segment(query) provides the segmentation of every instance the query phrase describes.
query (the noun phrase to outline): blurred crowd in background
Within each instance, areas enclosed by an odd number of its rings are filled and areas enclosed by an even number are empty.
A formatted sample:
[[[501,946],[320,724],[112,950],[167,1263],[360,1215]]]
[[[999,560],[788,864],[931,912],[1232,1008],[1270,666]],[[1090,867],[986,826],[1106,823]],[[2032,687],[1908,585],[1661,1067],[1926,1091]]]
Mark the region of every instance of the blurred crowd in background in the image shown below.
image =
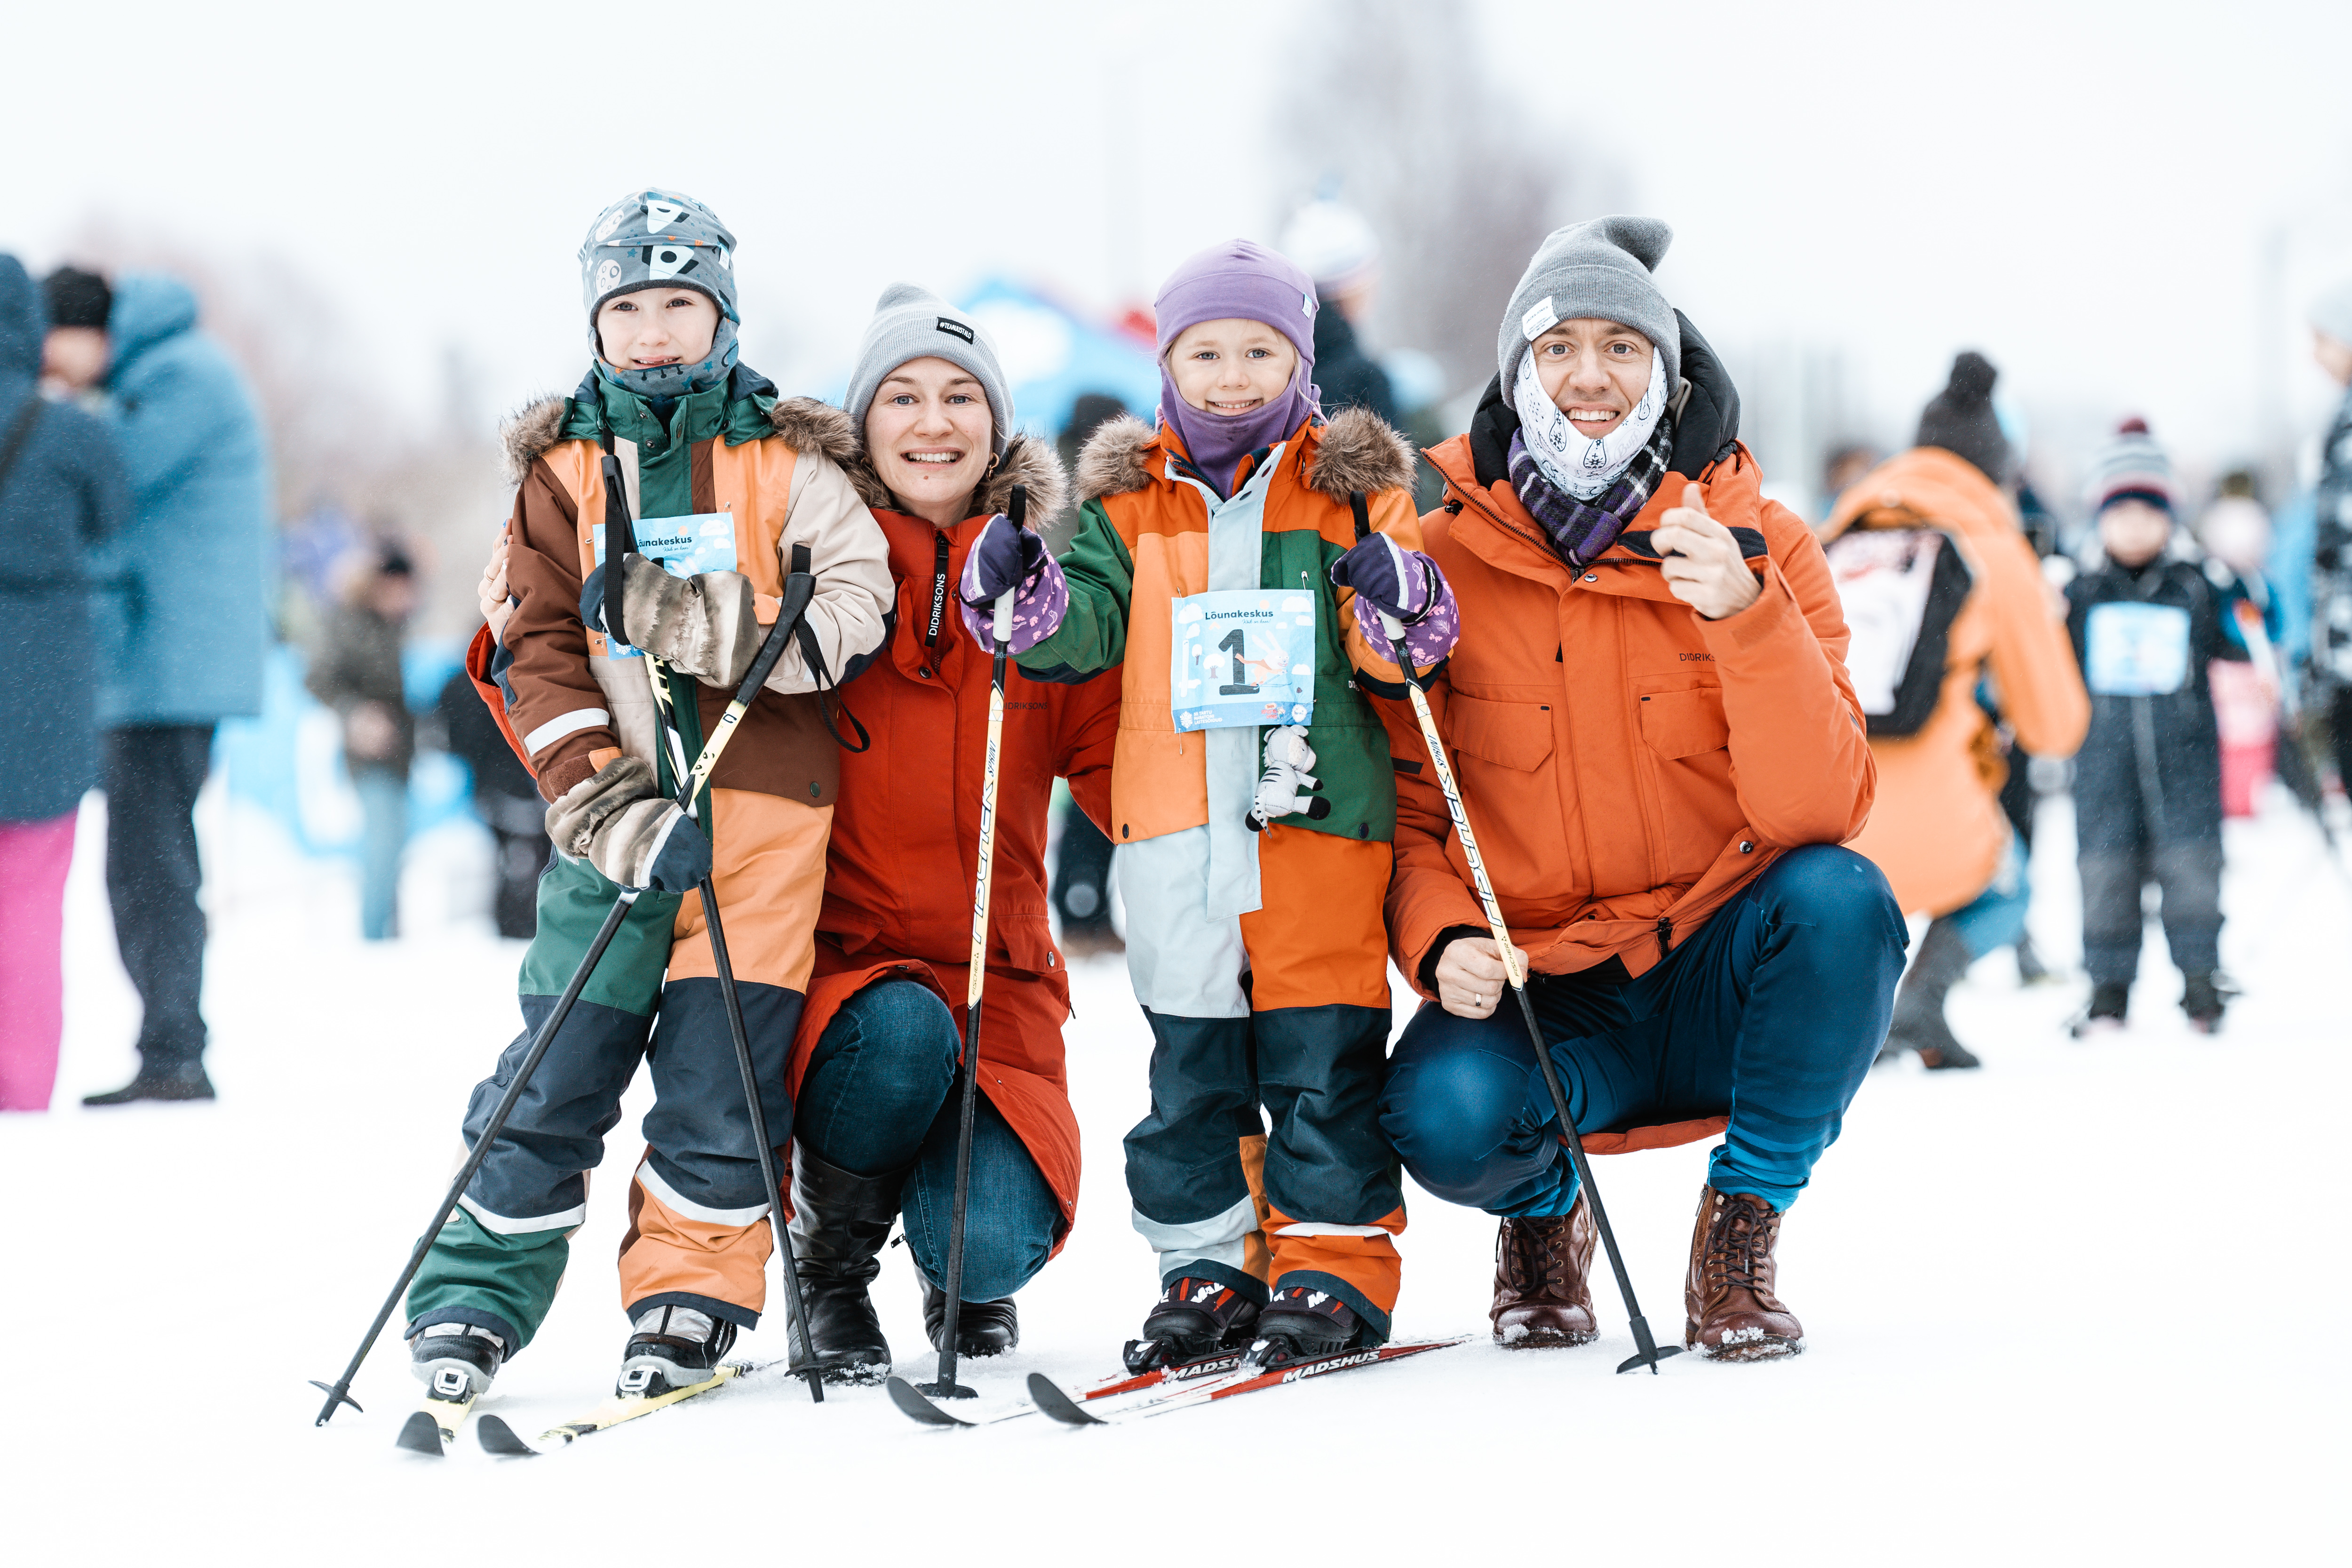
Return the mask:
[[[106,884],[118,949],[144,1008],[137,1077],[89,1104],[211,1097],[199,1001],[205,927],[195,803],[207,784],[319,865],[349,868],[363,939],[401,938],[403,858],[426,833],[467,834],[481,865],[467,919],[507,940],[531,934],[533,887],[549,854],[539,795],[459,668],[481,557],[505,512],[494,425],[455,348],[436,419],[393,416],[353,366],[332,363],[331,314],[299,276],[225,270],[204,256],[95,232],[75,260],[38,279],[0,257],[0,601],[19,677],[0,698],[0,1110],[48,1106],[60,1031],[60,900],[84,794],[104,794]],[[1983,356],[1962,353],[1926,411],[1864,406],[1821,351],[1728,353],[1769,493],[1821,524],[1864,659],[1878,661],[1889,741],[1908,738],[1903,675],[1945,637],[1933,552],[1858,547],[1917,502],[1916,447],[1958,454],[2003,492],[2037,559],[2054,640],[2007,658],[2067,661],[2091,711],[2078,742],[2039,745],[1999,647],[1967,698],[1992,718],[2002,754],[1976,757],[2011,827],[1991,885],[1937,917],[1916,944],[1888,1048],[1943,1069],[1976,1065],[1944,1017],[1943,994],[1976,958],[2009,947],[2027,984],[2054,972],[2023,931],[2038,799],[2074,792],[2089,995],[2077,1031],[2120,1026],[2148,912],[2164,924],[2192,1022],[2218,1027],[2232,989],[2217,959],[2222,826],[2178,786],[2210,771],[2226,816],[2298,808],[2341,833],[2352,723],[2352,400],[2294,455],[2265,449],[2218,471],[2174,466],[2159,431],[2115,407],[2100,437],[2038,436]],[[1364,405],[1425,447],[1464,429],[1486,376],[1495,311],[1536,242],[1558,222],[1619,205],[1606,175],[1575,174],[1522,130],[1435,23],[1329,37],[1283,140],[1323,162],[1301,169],[1272,239],[1317,279],[1316,363],[1326,411]],[[1026,349],[1014,396],[1070,458],[1102,421],[1149,407],[1158,379],[1148,310],[1076,308],[1042,280],[997,277],[961,290],[957,302]],[[1119,948],[1108,842],[1064,801],[1051,881],[1061,939],[1074,956]],[[2352,389],[2352,285],[2298,300],[2322,370]],[[1421,503],[1437,503],[1438,476],[1423,464]]]

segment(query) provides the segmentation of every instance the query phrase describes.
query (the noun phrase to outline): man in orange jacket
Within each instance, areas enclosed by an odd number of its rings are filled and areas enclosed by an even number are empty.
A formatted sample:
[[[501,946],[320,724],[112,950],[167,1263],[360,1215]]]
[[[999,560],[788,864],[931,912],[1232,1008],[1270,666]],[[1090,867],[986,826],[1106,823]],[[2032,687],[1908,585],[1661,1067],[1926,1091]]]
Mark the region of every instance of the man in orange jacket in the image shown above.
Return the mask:
[[[1721,1359],[1763,1359],[1801,1350],[1802,1328],[1773,1292],[1778,1227],[1884,1039],[1906,937],[1899,912],[1877,868],[1841,846],[1867,818],[1874,775],[1860,713],[1842,663],[1847,636],[1821,550],[1800,520],[1761,495],[1756,460],[1737,440],[1737,395],[1709,348],[1651,279],[1672,234],[1657,220],[1612,216],[1554,233],[1535,256],[1501,325],[1499,369],[1465,434],[1430,453],[1448,484],[1444,505],[1423,521],[1426,546],[1459,595],[1462,638],[1430,692],[1510,934],[1532,970],[1531,1000],[1588,1149],[1603,1152],[1689,1142],[1725,1131],[1702,1192],[1685,1292],[1687,1345]],[[1385,701],[1399,772],[1396,868],[1387,907],[1394,961],[1428,999],[1400,1037],[1382,1101],[1382,1125],[1423,1187],[1501,1216],[1492,1321],[1505,1345],[1578,1344],[1597,1337],[1587,1276],[1596,1237],[1496,948],[1412,717]]]

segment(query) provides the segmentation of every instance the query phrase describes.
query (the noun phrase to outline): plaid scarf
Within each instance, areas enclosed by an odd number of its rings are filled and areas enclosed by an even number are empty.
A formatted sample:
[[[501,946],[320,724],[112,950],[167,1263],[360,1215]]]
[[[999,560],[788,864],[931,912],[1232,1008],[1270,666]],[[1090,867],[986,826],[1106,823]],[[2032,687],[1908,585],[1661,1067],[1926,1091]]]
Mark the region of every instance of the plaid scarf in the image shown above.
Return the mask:
[[[1556,488],[1544,477],[1519,431],[1513,432],[1508,449],[1508,473],[1515,492],[1542,527],[1553,550],[1572,571],[1577,571],[1612,547],[1625,525],[1638,514],[1666,473],[1673,448],[1674,419],[1661,416],[1649,442],[1633,456],[1612,487],[1589,502]]]

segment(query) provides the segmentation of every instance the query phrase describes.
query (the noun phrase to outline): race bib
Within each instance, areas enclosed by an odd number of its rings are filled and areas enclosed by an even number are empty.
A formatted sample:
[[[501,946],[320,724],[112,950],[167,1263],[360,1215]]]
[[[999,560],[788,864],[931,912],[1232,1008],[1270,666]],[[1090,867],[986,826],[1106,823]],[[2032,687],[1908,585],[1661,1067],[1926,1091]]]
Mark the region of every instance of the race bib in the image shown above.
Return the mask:
[[[1899,690],[1920,637],[1942,537],[1934,530],[1849,530],[1828,546],[1826,552],[1850,636],[1845,662],[1863,712],[1874,718],[1894,713]]]
[[[1178,598],[1172,604],[1171,692],[1175,729],[1181,732],[1215,728],[1311,723],[1317,601],[1312,594],[1263,589],[1218,590]]]
[[[673,576],[688,577],[713,571],[737,568],[736,523],[730,511],[637,520],[634,526],[637,552],[662,564]],[[608,656],[620,659],[642,657],[638,649],[608,638]],[[592,530],[595,563],[601,567],[605,559],[604,529],[600,526]]]
[[[2138,696],[2168,694],[2179,690],[2189,677],[2190,619],[2188,610],[2169,605],[2109,603],[2095,606],[2088,614],[2085,637],[2085,675],[2090,690],[2097,695]]]

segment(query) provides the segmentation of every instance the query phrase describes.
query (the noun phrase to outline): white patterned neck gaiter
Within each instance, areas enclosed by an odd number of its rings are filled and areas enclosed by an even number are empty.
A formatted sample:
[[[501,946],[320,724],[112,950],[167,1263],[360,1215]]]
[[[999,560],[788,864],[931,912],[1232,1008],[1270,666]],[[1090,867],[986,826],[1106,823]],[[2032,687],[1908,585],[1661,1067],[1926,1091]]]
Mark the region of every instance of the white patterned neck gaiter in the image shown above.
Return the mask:
[[[1654,351],[1649,385],[1628,417],[1597,441],[1581,435],[1542,389],[1532,350],[1521,357],[1513,389],[1513,405],[1518,414],[1527,450],[1549,482],[1579,500],[1591,500],[1606,491],[1646,445],[1669,400],[1664,356]]]

